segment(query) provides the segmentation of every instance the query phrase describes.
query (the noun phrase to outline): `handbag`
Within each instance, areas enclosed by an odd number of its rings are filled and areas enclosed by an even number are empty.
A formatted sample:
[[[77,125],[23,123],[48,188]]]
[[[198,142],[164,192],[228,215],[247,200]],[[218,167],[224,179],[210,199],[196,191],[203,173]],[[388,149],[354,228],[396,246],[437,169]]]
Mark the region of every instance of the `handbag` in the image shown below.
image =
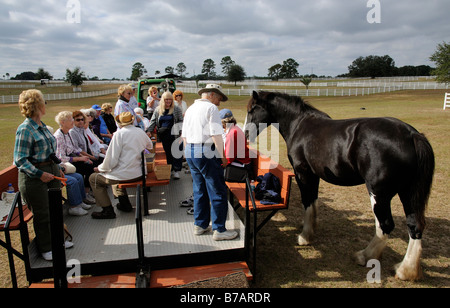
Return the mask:
[[[240,183],[245,183],[248,176],[248,170],[246,166],[242,167],[230,164],[226,166],[225,173],[225,181],[227,182]]]
[[[65,162],[67,163],[61,163],[61,165],[64,169],[64,173],[67,174],[71,174],[76,173],[76,167],[72,164],[69,162]]]

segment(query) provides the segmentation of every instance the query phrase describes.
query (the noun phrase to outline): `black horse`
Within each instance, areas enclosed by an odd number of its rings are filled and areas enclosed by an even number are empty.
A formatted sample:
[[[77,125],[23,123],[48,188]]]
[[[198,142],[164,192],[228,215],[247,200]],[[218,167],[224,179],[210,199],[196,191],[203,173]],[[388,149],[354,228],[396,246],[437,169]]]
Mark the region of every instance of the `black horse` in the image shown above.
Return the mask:
[[[303,204],[306,210],[303,230],[298,240],[300,245],[310,245],[316,223],[317,203],[320,178],[335,185],[350,186],[366,184],[376,219],[376,235],[366,249],[355,253],[357,263],[365,266],[367,261],[380,258],[381,254],[387,243],[388,235],[395,229],[390,204],[393,197],[398,194],[404,208],[410,239],[408,249],[403,261],[397,266],[396,277],[403,280],[415,280],[421,277],[420,257],[422,249],[421,240],[425,225],[425,211],[432,185],[435,163],[433,150],[426,138],[411,126],[397,119],[391,118],[365,118],[341,120],[333,120],[326,114],[306,103],[299,97],[270,92],[255,92],[249,102],[246,129],[248,133],[255,129],[252,140],[260,133],[258,124],[270,124],[278,123],[280,133],[286,141],[289,160],[293,167],[301,194]]]

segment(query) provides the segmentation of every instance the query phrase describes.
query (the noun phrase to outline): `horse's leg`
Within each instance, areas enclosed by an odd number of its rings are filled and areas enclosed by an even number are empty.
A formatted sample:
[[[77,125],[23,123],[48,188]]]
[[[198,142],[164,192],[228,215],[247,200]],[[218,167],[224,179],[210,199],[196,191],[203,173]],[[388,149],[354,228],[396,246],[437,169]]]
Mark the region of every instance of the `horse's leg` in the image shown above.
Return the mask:
[[[301,192],[302,200],[305,209],[305,213],[303,229],[301,233],[298,238],[298,245],[305,246],[310,244],[312,240],[317,223],[318,199],[318,194],[319,184],[320,178],[314,175],[312,175],[307,178],[303,176],[300,180],[296,175],[296,179]]]
[[[402,262],[396,265],[396,278],[403,280],[417,280],[422,278],[422,273],[420,261],[422,250],[422,245],[421,240],[424,227],[424,223],[418,223],[416,217],[411,207],[411,197],[409,193],[399,193],[400,198],[404,207],[409,235],[409,242],[406,254]]]
[[[389,196],[384,198],[378,197],[372,193],[370,193],[370,198],[373,210],[375,216],[376,232],[374,237],[367,247],[363,250],[360,251],[355,254],[355,258],[358,265],[366,266],[367,261],[374,259],[380,259],[383,251],[387,244],[388,237],[394,228],[395,227],[391,212],[390,203],[392,197]]]

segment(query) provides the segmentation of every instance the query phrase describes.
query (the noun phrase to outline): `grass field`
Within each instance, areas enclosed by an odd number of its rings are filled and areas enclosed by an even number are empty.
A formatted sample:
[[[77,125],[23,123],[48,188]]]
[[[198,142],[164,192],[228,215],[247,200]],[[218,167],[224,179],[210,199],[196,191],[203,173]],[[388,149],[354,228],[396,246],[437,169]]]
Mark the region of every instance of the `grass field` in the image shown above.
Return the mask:
[[[434,288],[450,286],[450,241],[449,237],[450,221],[448,202],[450,195],[447,182],[450,177],[450,143],[447,138],[450,131],[450,111],[442,111],[444,91],[404,91],[394,93],[360,97],[315,97],[306,99],[313,105],[336,119],[354,117],[370,117],[387,116],[396,117],[412,125],[428,137],[434,149],[436,158],[436,169],[433,188],[427,212],[427,228],[424,233],[422,266],[424,271],[424,279],[419,282],[403,282],[394,279],[393,266],[402,260],[407,248],[408,238],[403,210],[398,197],[393,198],[392,207],[396,227],[391,236],[381,261],[382,271],[382,284],[368,284],[365,278],[370,269],[358,266],[352,260],[353,253],[364,248],[373,237],[375,230],[369,199],[365,186],[351,187],[339,187],[321,182],[319,197],[320,203],[318,228],[314,243],[307,247],[297,246],[297,236],[301,233],[303,211],[299,190],[294,182],[292,189],[290,209],[277,214],[259,233],[257,258],[258,274],[254,287],[273,288],[309,287],[326,288],[338,287],[347,288],[396,288],[417,287]],[[11,165],[16,127],[23,121],[17,105],[2,105],[0,109],[0,169]],[[106,102],[115,103],[116,95],[71,101],[54,101],[49,103],[44,121],[48,125],[55,127],[54,117],[59,111],[79,109]],[[239,122],[244,122],[248,97],[230,97],[230,101],[220,106],[232,109]],[[10,287],[8,262],[5,251],[0,250],[0,287]],[[280,138],[280,163],[289,168],[284,141]],[[26,287],[23,267],[19,267],[20,286]],[[187,94],[186,100],[189,106],[197,96]]]

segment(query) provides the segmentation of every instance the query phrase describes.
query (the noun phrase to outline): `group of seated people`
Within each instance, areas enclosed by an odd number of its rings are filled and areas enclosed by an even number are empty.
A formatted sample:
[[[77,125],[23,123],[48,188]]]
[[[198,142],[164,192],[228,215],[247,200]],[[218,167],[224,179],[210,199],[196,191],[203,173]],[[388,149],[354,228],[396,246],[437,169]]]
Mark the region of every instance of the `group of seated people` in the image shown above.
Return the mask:
[[[67,192],[68,202],[70,206],[69,211],[69,215],[80,216],[86,215],[92,204],[96,203],[89,184],[89,176],[94,172],[94,168],[102,163],[112,137],[108,129],[102,129],[106,134],[100,135],[100,125],[96,123],[101,122],[106,123],[103,117],[100,113],[98,105],[94,105],[92,108],[79,110],[73,112],[69,111],[64,111],[57,114],[55,120],[59,127],[54,135],[57,141],[56,156],[61,161],[61,165],[65,172],[65,177],[68,179],[67,184]],[[104,115],[108,114],[110,106],[109,104],[104,104]],[[99,134],[93,133],[95,129]]]
[[[163,146],[168,164],[172,164],[172,177],[179,180],[183,159],[182,155],[173,155],[173,149],[178,147],[180,153],[184,153],[180,136],[186,107],[181,90],[174,93],[166,92],[161,96],[158,106],[154,107],[150,121],[146,121],[141,108],[132,109],[129,103],[134,90],[129,86],[121,86],[118,91],[119,97],[114,114],[112,104],[95,105],[88,109],[73,111],[62,111],[56,115],[55,120],[59,127],[53,135],[41,121],[46,112],[46,103],[41,92],[36,90],[25,91],[20,95],[19,104],[22,115],[26,118],[23,124],[17,129],[13,163],[19,168],[19,189],[35,215],[35,230],[39,248],[45,260],[51,260],[52,256],[49,250],[49,239],[47,213],[48,200],[37,196],[33,191],[43,191],[49,188],[57,188],[58,182],[54,178],[61,176],[67,178],[67,201],[70,215],[79,216],[88,215],[87,211],[95,204],[101,208],[101,212],[95,211],[90,215],[95,219],[112,219],[116,217],[107,189],[112,186],[114,196],[119,199],[118,209],[127,212],[133,211],[126,190],[118,187],[119,183],[139,181],[141,174],[141,154],[145,149],[150,150],[154,147],[151,138],[156,133]],[[232,118],[232,112],[226,111],[223,118]],[[229,133],[231,128],[224,123],[224,132]],[[66,243],[67,249],[74,243]]]

